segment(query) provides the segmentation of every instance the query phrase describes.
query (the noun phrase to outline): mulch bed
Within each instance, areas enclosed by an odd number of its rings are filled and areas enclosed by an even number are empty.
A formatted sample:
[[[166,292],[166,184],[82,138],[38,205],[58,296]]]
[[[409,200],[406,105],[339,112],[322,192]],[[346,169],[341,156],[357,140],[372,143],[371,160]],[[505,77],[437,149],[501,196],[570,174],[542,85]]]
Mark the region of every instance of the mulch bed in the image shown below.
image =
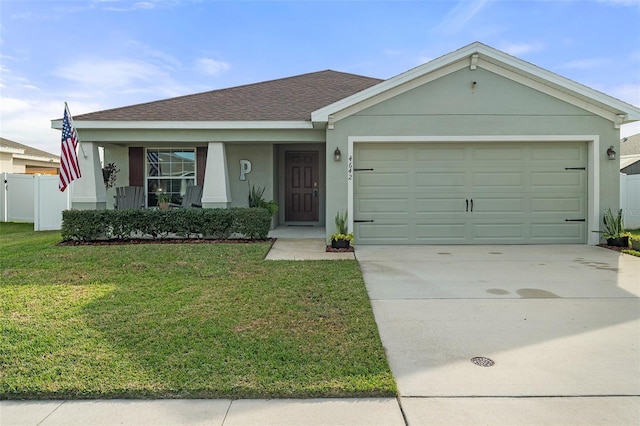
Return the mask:
[[[334,248],[330,246],[332,245],[327,245],[326,248],[326,252],[333,252],[337,253],[346,252],[353,252],[355,251],[353,246],[346,248]]]
[[[605,244],[599,244],[596,246],[600,247],[616,251],[621,252],[624,250],[630,250],[633,248],[629,247],[626,247],[612,246]]]

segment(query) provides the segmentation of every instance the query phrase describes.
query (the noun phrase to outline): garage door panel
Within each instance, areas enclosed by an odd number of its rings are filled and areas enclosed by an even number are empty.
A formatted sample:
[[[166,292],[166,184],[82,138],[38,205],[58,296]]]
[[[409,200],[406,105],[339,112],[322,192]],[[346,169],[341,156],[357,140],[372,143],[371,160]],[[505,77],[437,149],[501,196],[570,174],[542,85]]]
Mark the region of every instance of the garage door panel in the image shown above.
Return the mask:
[[[541,172],[531,172],[531,189],[534,191],[547,191],[551,190],[556,191],[561,190],[580,191],[584,190],[585,185],[585,181],[583,173],[576,173],[553,171],[543,171]]]
[[[410,201],[406,198],[369,198],[365,199],[361,199],[357,201],[357,205],[355,211],[358,215],[365,215],[369,216],[373,213],[384,213],[405,214],[410,211]]]
[[[531,213],[538,214],[554,214],[562,213],[567,215],[572,214],[578,215],[583,217],[586,214],[583,199],[575,196],[575,194],[566,194],[565,196],[553,197],[532,197],[531,202]]]
[[[500,215],[506,215],[513,216],[514,214],[518,214],[522,215],[524,210],[524,199],[520,196],[510,197],[506,196],[500,197],[474,196],[473,201],[473,213],[479,215],[483,214]]]
[[[437,148],[420,146],[421,145],[416,145],[413,147],[408,149],[412,156],[416,161],[437,162],[443,163],[452,162],[462,162],[466,161],[467,151],[464,146],[442,147]]]
[[[448,222],[430,223],[426,224],[424,223],[416,224],[414,233],[415,237],[415,241],[411,241],[411,243],[436,243],[440,244],[447,243],[457,243],[464,242],[466,238],[466,222]]]
[[[472,175],[472,188],[479,190],[483,190],[489,187],[493,190],[497,191],[505,189],[515,189],[520,190],[525,180],[524,173],[520,171],[506,172],[500,172],[494,171],[492,172],[474,172]]]
[[[518,242],[523,241],[525,234],[524,227],[526,226],[521,223],[481,223],[473,223],[471,226],[472,238],[475,240],[481,239],[485,242],[490,241],[494,242],[497,241],[511,240],[511,242]]]
[[[383,173],[379,172],[377,173],[373,173],[359,174],[357,178],[357,184],[361,190],[365,191],[368,190],[373,190],[377,191],[381,190],[398,189],[398,188],[405,189],[409,187],[409,174],[406,172],[395,172]]]
[[[450,198],[452,197],[431,197],[429,198],[417,198],[415,204],[415,212],[418,217],[426,215],[436,215],[444,213],[449,214],[465,214],[465,200],[460,197]]]
[[[540,145],[533,145],[531,148],[531,157],[532,161],[540,161],[546,163],[550,161],[557,162],[575,161],[581,163],[585,162],[585,151],[581,145],[565,146],[559,146],[556,144],[542,144]]]
[[[531,225],[531,238],[534,242],[541,243],[562,242],[570,244],[576,241],[583,241],[586,237],[586,224],[582,222],[568,222],[566,223],[535,223]]]
[[[418,189],[427,191],[439,189],[452,190],[464,190],[466,183],[466,172],[439,172],[435,173],[421,172],[415,172],[415,185]]]
[[[491,145],[493,146],[482,147],[472,146],[472,157],[474,161],[498,161],[502,162],[507,161],[521,161],[524,155],[522,147],[513,146],[511,147],[496,145]]]
[[[377,241],[377,243],[391,242],[400,244],[404,242],[405,244],[409,239],[410,234],[409,229],[409,224],[405,223],[387,223],[379,222],[375,224],[363,223],[359,225],[359,236],[366,240]]]
[[[392,162],[397,161],[405,163],[409,157],[409,151],[406,149],[398,149],[393,146],[389,146],[377,145],[379,146],[366,147],[359,149],[358,156],[358,161],[362,163],[369,161],[374,162]]]

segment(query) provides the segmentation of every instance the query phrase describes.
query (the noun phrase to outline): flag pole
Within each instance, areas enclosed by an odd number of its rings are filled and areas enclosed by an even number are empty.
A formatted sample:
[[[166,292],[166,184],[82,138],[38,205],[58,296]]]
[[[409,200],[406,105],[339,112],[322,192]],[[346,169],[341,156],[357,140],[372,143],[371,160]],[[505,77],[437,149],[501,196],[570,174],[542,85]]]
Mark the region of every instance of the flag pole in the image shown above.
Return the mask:
[[[77,132],[77,128],[76,128],[71,114],[68,108],[67,102],[65,100],[65,108],[67,112],[68,116],[72,126],[76,129],[76,133]],[[79,133],[78,135],[78,143],[79,147],[82,152],[83,157],[84,157],[86,160],[87,156],[83,148],[82,143],[79,137]]]

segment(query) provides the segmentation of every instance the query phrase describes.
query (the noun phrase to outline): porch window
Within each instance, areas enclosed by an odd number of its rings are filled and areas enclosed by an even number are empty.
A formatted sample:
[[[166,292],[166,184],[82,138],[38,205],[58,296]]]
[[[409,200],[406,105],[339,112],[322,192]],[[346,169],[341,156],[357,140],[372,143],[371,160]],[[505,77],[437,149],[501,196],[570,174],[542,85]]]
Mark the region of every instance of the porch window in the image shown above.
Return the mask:
[[[196,150],[195,149],[147,149],[145,159],[146,178],[147,190],[147,206],[152,207],[158,205],[158,196],[159,192],[171,194],[171,202],[180,204],[186,191],[187,186],[196,184]]]

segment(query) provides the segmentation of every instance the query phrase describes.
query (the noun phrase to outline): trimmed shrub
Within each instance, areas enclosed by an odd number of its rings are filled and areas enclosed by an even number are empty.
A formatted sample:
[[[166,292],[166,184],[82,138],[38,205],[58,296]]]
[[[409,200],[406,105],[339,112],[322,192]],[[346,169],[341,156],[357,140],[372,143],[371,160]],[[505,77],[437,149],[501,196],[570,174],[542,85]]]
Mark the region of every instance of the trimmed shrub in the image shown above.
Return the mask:
[[[68,210],[63,212],[61,235],[64,241],[126,240],[133,238],[149,238],[153,239],[176,238],[194,239],[199,238],[226,239],[230,237],[254,239],[266,239],[270,228],[271,216],[267,209],[259,208],[234,208],[230,209],[195,209],[145,210],[132,209],[128,210]]]

